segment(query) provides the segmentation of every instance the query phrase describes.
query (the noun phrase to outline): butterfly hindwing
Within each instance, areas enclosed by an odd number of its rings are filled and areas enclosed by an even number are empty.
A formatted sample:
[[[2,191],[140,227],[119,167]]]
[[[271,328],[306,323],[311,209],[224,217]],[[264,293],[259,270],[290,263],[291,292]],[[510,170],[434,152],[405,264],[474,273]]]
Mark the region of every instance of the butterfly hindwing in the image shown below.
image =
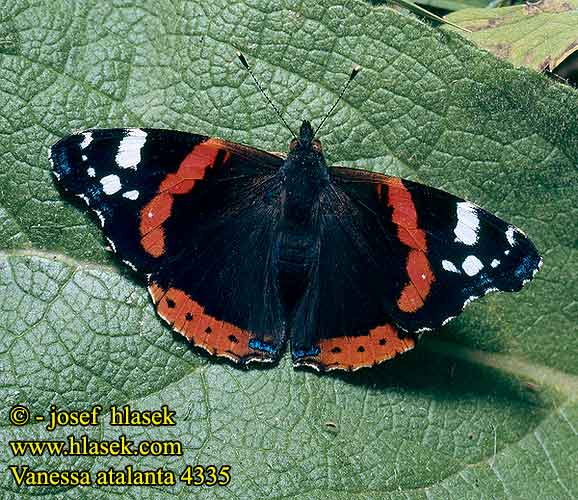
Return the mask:
[[[220,183],[207,184],[199,187],[194,198],[185,196],[175,202],[174,213],[165,226],[168,248],[181,247],[150,278],[150,290],[160,315],[191,341],[212,353],[222,355],[243,363],[250,360],[269,361],[276,359],[285,339],[285,321],[280,301],[276,271],[273,261],[274,242],[281,209],[280,186],[277,177],[244,177],[235,180],[226,191]]]
[[[51,148],[50,157],[58,183],[67,191],[83,199],[98,216],[107,239],[123,261],[148,276],[150,292],[161,316],[192,342],[218,355],[226,356],[242,363],[254,359],[263,361],[274,358],[282,341],[284,329],[274,277],[267,266],[279,203],[275,175],[283,161],[278,157],[255,149],[204,136],[168,130],[146,129],[94,129],[64,138]],[[260,238],[259,245],[249,245],[246,235],[249,228]],[[270,203],[259,203],[268,197]]]
[[[318,219],[320,227],[319,262],[301,306],[300,329],[293,355],[296,364],[307,364],[323,369],[339,368],[352,369],[373,364],[412,347],[414,333],[438,327],[460,313],[467,303],[493,290],[516,291],[535,274],[542,262],[534,246],[520,230],[478,207],[443,191],[397,178],[350,169],[331,168],[332,186],[320,198]],[[378,349],[380,345],[391,347],[388,351]],[[345,304],[340,310],[335,304]]]
[[[368,367],[391,358],[412,348],[415,343],[413,338],[398,328],[389,315],[389,305],[394,298],[392,289],[399,280],[399,269],[403,264],[406,253],[399,243],[382,238],[387,231],[371,211],[360,205],[352,203],[348,195],[337,186],[331,186],[321,194],[316,216],[319,228],[318,253],[315,267],[311,270],[308,286],[297,308],[291,331],[292,354],[295,366],[306,365],[325,370],[339,369],[352,370],[363,367]]]

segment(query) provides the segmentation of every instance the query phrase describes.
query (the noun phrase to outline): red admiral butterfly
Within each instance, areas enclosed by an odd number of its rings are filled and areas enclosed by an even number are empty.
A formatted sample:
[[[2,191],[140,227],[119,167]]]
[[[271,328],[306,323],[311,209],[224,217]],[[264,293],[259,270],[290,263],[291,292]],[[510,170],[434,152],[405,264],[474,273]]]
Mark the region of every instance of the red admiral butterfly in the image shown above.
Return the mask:
[[[356,169],[326,166],[321,144],[308,121],[303,122],[298,136],[291,141],[287,158],[220,139],[178,131],[149,129],[92,129],[62,139],[51,148],[50,157],[58,183],[67,191],[81,197],[97,215],[109,243],[127,265],[147,277],[151,295],[159,315],[193,344],[239,363],[275,361],[289,336],[295,366],[305,365],[324,370],[369,367],[413,348],[418,333],[444,325],[471,301],[491,291],[517,291],[536,274],[542,262],[533,244],[520,230],[471,203],[437,189],[403,179]]]

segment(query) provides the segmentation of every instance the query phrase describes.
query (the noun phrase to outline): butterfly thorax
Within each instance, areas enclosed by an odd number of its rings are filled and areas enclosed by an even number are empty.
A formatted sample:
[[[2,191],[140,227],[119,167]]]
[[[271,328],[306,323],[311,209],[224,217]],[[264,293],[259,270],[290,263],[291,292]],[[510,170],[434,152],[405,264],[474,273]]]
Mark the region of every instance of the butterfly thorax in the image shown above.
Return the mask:
[[[300,130],[300,136],[291,142],[287,158],[280,172],[283,188],[283,218],[281,226],[299,231],[307,231],[313,222],[314,209],[319,197],[320,192],[329,184],[329,175],[320,142],[313,138],[313,132],[309,121],[304,121]]]
[[[316,216],[320,192],[329,185],[329,175],[319,141],[314,139],[310,123],[305,120],[301,127],[299,139],[295,139],[291,142],[287,158],[280,172],[282,180],[282,213],[277,241],[277,252],[282,288],[292,290],[296,295],[305,286],[311,265],[315,262],[318,252],[318,234]]]

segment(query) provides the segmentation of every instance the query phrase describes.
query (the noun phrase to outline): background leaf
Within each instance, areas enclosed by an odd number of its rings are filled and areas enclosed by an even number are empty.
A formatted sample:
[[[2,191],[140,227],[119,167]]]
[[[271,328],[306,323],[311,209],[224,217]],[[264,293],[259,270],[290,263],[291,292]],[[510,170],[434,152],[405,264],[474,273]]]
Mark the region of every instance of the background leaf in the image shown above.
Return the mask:
[[[423,5],[439,9],[450,11],[455,11],[468,8],[484,8],[488,6],[489,2],[486,0],[421,0],[419,3]]]
[[[74,498],[98,496],[160,498],[176,492],[191,498],[385,498],[389,499],[474,498],[571,498],[577,496],[578,425],[576,340],[578,254],[576,246],[577,223],[578,94],[528,70],[515,69],[453,33],[437,31],[411,17],[358,2],[308,1],[183,2],[11,1],[2,4],[0,24],[15,32],[16,49],[0,56],[0,396],[6,405],[0,414],[2,440],[63,437],[84,432],[99,439],[181,439],[186,451],[182,457],[14,458],[3,444],[0,455],[3,466],[23,463],[40,468],[101,470],[131,463],[141,469],[167,468],[178,472],[187,464],[232,464],[232,483],[226,488],[159,487],[17,488],[8,472],[0,478],[4,498],[43,495]],[[51,177],[46,148],[72,130],[86,127],[147,126],[174,128],[219,136],[275,151],[285,151],[289,137],[236,60],[235,49],[241,49],[291,124],[306,118],[318,122],[334,100],[355,62],[364,68],[321,136],[330,163],[362,166],[428,183],[474,201],[526,230],[544,255],[544,268],[522,293],[488,296],[408,354],[378,368],[350,375],[325,375],[293,370],[287,354],[276,368],[241,370],[193,351],[157,318],[141,281],[112,258],[92,217],[58,193]],[[8,407],[24,402],[34,414],[46,414],[51,404],[70,409],[115,404],[151,409],[166,403],[177,412],[177,426],[157,429],[103,425],[85,430],[66,428],[49,434],[40,423],[19,428],[8,425]]]
[[[435,12],[442,14],[438,11],[456,11],[461,9],[474,8],[482,8],[486,7],[490,4],[490,0],[419,0],[417,3],[427,8],[431,8],[435,9]],[[380,5],[392,5],[385,0],[369,0],[371,4]]]
[[[436,24],[446,24],[462,31],[467,31],[466,29],[450,21],[446,18],[440,16],[414,2],[410,0],[395,0],[393,2],[403,9],[405,9],[413,13],[417,16],[423,19],[428,19]]]
[[[479,46],[485,48],[501,58],[509,61],[518,66],[525,66],[538,70],[554,70],[567,58],[578,50],[578,0],[544,0],[518,6],[489,9],[465,9],[446,16],[448,20],[470,30],[467,36]]]

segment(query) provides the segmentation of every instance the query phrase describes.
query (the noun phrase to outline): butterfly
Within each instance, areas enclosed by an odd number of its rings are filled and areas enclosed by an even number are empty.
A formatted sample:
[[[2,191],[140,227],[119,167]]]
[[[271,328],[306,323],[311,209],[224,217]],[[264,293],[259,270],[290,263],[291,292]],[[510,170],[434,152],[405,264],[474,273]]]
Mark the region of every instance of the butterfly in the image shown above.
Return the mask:
[[[533,243],[517,228],[468,201],[426,185],[369,171],[327,165],[321,144],[308,121],[304,120],[285,157],[221,139],[179,131],[143,128],[91,129],[63,138],[49,149],[54,176],[63,190],[81,198],[97,216],[109,244],[127,266],[147,277],[148,289],[159,316],[194,345],[243,365],[252,362],[276,362],[289,338],[294,366],[310,366],[322,371],[337,369],[350,370],[372,366],[413,348],[420,333],[440,327],[459,314],[468,303],[492,291],[518,291],[540,268],[542,261]]]

